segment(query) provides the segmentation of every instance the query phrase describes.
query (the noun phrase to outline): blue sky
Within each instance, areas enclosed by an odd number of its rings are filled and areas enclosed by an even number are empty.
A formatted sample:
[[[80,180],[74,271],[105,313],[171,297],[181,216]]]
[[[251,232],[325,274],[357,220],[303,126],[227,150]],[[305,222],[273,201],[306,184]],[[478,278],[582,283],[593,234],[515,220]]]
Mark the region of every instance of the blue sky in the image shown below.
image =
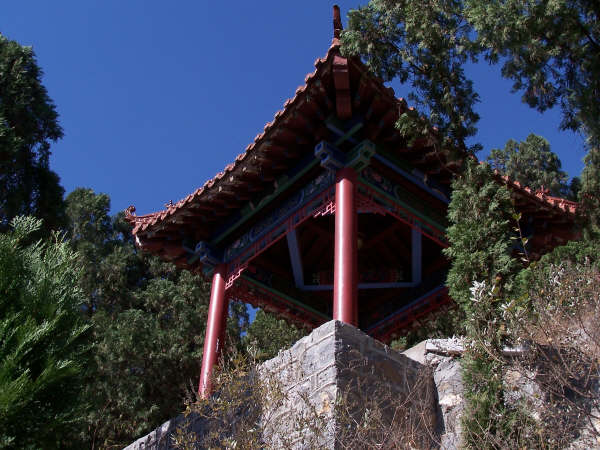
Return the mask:
[[[177,201],[197,188],[240,154],[302,82],[306,73],[313,71],[314,60],[326,53],[332,38],[332,4],[323,0],[242,2],[115,0],[94,1],[66,0],[57,2],[21,0],[3,3],[0,32],[24,45],[32,45],[45,75],[44,83],[56,105],[65,134],[64,139],[52,147],[52,168],[58,173],[67,192],[81,185],[111,195],[113,213],[134,204],[139,215],[161,209],[170,200]],[[580,174],[584,154],[583,139],[577,135],[558,131],[559,111],[537,113],[521,103],[519,95],[510,93],[511,83],[499,77],[499,68],[482,64],[468,67],[481,98],[478,140],[484,147],[481,158],[492,148],[502,147],[509,138],[523,140],[531,131],[544,136],[561,158],[565,170],[572,176]],[[365,1],[338,1],[345,23],[345,13]]]

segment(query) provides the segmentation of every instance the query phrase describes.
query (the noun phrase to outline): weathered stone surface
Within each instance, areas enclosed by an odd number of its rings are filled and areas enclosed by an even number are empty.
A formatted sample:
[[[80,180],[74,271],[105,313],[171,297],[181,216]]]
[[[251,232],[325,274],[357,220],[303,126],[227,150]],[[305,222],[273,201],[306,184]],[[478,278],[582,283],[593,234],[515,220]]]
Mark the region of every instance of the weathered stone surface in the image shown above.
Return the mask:
[[[464,392],[460,362],[464,346],[460,339],[438,340],[427,340],[400,354],[349,325],[334,320],[321,326],[273,359],[264,363],[259,369],[261,379],[274,379],[280,395],[278,402],[265,399],[265,404],[271,406],[262,409],[263,438],[270,448],[339,448],[341,439],[348,449],[348,439],[356,439],[357,435],[348,425],[354,423],[364,423],[378,403],[382,413],[379,423],[383,429],[375,438],[396,439],[403,444],[397,447],[456,449],[461,447],[461,417],[464,406]],[[524,373],[522,368],[509,366],[503,375],[506,404],[525,404],[533,419],[542,420],[538,411],[543,409],[544,393],[537,384],[535,373]],[[178,416],[129,446],[127,450],[158,449],[170,449],[170,438],[178,427],[185,424],[187,430],[201,435],[207,425],[196,416]],[[598,437],[600,433],[600,405],[592,404],[590,417],[569,447],[573,449],[600,448]],[[505,355],[520,356],[526,349],[505,349]],[[361,435],[361,439],[372,439],[374,433]],[[380,398],[394,401],[377,402]],[[364,448],[362,444],[351,448]]]
[[[460,360],[452,357],[444,357],[437,365],[434,370],[434,381],[436,386],[438,398],[438,402],[444,426],[444,432],[440,438],[440,448],[447,450],[461,448],[461,417],[464,406],[464,390],[460,364]]]
[[[334,322],[328,322],[294,344],[290,349],[280,352],[278,356],[264,363],[260,369],[261,377],[269,379],[275,390],[280,391],[276,394],[281,400],[277,402],[265,402],[267,407],[263,412],[263,421],[264,439],[273,448],[283,447],[302,448],[325,447],[334,440],[334,430],[332,423],[333,408],[335,404],[338,369],[336,365],[335,354],[336,346],[335,335],[336,327]],[[320,430],[318,434],[307,432],[309,428]]]
[[[356,434],[349,425],[364,422],[365,411],[377,402],[383,406],[376,412],[382,414],[381,421],[397,432],[401,431],[403,426],[409,428],[412,434],[421,436],[430,446],[436,437],[434,433],[438,430],[433,385],[430,372],[426,372],[426,367],[397,352],[368,336],[356,328],[338,321],[331,321],[318,328],[291,348],[264,364],[263,369],[279,376],[288,401],[269,414],[273,419],[270,424],[265,424],[266,440],[276,447],[307,448],[335,448],[340,439],[354,439]],[[320,437],[305,434],[307,429],[320,431]],[[297,429],[298,424],[304,425],[302,430]],[[287,440],[284,444],[281,440],[282,436]],[[398,415],[399,408],[404,412]]]
[[[145,450],[149,449],[156,450],[168,450],[173,448],[171,437],[176,431],[178,427],[185,426],[186,431],[196,433],[202,431],[202,419],[193,414],[186,417],[182,414],[166,422],[147,435],[140,438],[125,448],[124,450]]]
[[[352,428],[354,420],[363,423],[375,404],[381,404],[379,422],[390,428],[384,432],[398,434],[398,440],[405,429],[415,442],[420,441],[419,447],[434,447],[442,427],[436,412],[435,390],[431,373],[425,366],[391,349],[352,326],[336,321],[331,321],[318,328],[273,359],[264,363],[259,369],[262,378],[275,379],[281,394],[278,401],[271,402],[267,399],[262,414],[263,436],[267,444],[275,448],[338,448],[340,439],[357,438]],[[168,449],[171,443],[170,436],[185,419],[180,415],[129,446],[127,450]],[[189,430],[202,434],[202,421],[192,417]]]
[[[446,450],[453,450],[461,447],[461,417],[464,406],[464,391],[459,356],[463,353],[464,349],[463,341],[458,338],[451,339],[439,339],[425,340],[402,353],[414,360],[426,365],[432,370],[436,393],[438,419],[442,425],[438,443],[440,448]]]
[[[458,356],[464,354],[464,339],[460,338],[452,338],[448,339],[432,339],[425,341],[425,349],[427,353],[435,353],[443,355],[452,356]]]

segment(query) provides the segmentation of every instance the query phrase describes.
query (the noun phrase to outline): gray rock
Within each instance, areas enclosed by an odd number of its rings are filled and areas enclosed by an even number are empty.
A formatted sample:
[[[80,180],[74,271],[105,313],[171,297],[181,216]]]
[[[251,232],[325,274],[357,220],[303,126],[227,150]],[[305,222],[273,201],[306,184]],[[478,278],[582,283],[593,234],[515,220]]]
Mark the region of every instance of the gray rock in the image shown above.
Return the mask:
[[[460,358],[465,348],[462,339],[427,340],[400,354],[352,326],[336,321],[330,321],[259,367],[258,375],[261,380],[270,382],[278,392],[264,399],[260,413],[264,447],[304,449],[315,448],[340,448],[343,441],[345,448],[369,448],[368,442],[386,442],[390,447],[435,448],[450,450],[462,447],[461,416],[465,405]],[[539,420],[544,394],[536,382],[535,374],[509,365],[503,375],[506,404],[525,404],[533,419]],[[195,414],[172,419],[126,448],[132,450],[172,448],[172,437],[179,426],[200,436],[209,426]],[[600,433],[600,405],[591,406],[592,416],[569,449],[600,448],[598,437]],[[526,348],[505,349],[504,354],[511,357],[522,355]]]
[[[382,344],[354,327],[338,321],[331,321],[319,327],[288,350],[263,365],[262,369],[279,378],[288,401],[277,407],[277,411],[268,411],[267,415],[274,420],[264,424],[266,440],[273,448],[336,448],[339,440],[358,439],[359,433],[351,427],[358,423],[364,425],[369,421],[368,414],[378,414],[378,420],[393,430],[409,427],[412,434],[431,446],[435,444],[437,425],[435,398],[431,376],[424,366]],[[307,428],[319,431],[320,436],[314,436],[297,429],[297,424],[304,424],[313,420]],[[383,406],[375,411],[375,403],[379,400]],[[385,403],[390,397],[394,402]],[[399,410],[403,411],[404,416],[400,417]],[[369,439],[368,431],[363,438]]]
[[[464,407],[464,390],[460,364],[460,360],[452,357],[446,357],[438,362],[434,370],[434,380],[437,391],[439,410],[441,414],[444,426],[444,432],[441,437],[440,442],[440,447],[447,450],[461,448],[461,418]]]
[[[261,379],[275,380],[280,394],[277,401],[266,400],[261,411],[263,438],[268,448],[338,448],[341,440],[356,439],[402,439],[403,443],[407,438],[400,433],[406,432],[417,447],[436,447],[442,427],[438,417],[435,390],[430,369],[368,336],[356,328],[338,321],[331,321],[318,328],[273,359],[264,363],[259,369]],[[162,449],[172,448],[172,435],[187,419],[190,431],[201,434],[204,423],[198,418],[179,416],[128,446],[127,450]],[[376,418],[378,426],[357,430],[357,424],[371,424]],[[381,425],[385,428],[387,435],[381,436]],[[357,448],[366,445],[357,443]]]

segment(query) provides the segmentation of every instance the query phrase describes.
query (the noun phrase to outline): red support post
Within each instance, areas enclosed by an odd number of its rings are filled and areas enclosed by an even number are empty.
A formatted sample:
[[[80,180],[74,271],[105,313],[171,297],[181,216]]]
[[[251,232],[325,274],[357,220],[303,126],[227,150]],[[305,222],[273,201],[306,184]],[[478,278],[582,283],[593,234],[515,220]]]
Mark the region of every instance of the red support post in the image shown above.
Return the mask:
[[[199,387],[199,395],[203,398],[207,398],[211,393],[211,378],[213,369],[217,362],[223,345],[225,333],[226,320],[228,312],[228,301],[225,295],[225,287],[227,272],[226,264],[221,264],[214,268],[212,283],[209,308],[205,335],[203,356]]]
[[[358,293],[357,242],[357,227],[356,189],[357,173],[351,168],[344,168],[338,171],[336,185],[335,234],[334,267],[334,296],[333,319],[338,320],[356,326],[358,325],[357,309]]]

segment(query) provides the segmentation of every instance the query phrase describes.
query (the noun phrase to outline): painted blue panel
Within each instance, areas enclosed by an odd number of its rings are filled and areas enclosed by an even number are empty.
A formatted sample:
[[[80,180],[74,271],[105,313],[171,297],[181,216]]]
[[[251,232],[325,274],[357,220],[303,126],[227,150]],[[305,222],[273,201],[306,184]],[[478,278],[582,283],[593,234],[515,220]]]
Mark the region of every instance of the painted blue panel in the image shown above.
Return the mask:
[[[297,288],[301,288],[304,284],[304,278],[302,261],[298,242],[296,230],[295,229],[288,232],[287,237],[288,248],[290,256],[290,261],[292,266],[293,274],[295,282]]]
[[[433,189],[424,183],[423,179],[416,176],[406,171],[395,164],[386,158],[378,154],[373,157],[401,175],[405,178],[413,183],[436,198],[447,204],[449,203],[449,198],[439,190]]]
[[[379,289],[402,288],[408,288],[417,286],[412,282],[390,282],[386,283],[359,283],[358,286],[359,289]],[[333,285],[305,285],[298,288],[307,291],[320,291],[333,290]]]
[[[260,221],[248,231],[224,250],[224,261],[229,262],[242,253],[250,246],[263,237],[268,233],[277,231],[282,232],[289,231],[285,227],[285,221],[292,217],[301,208],[305,206],[310,206],[310,202],[321,193],[330,187],[334,181],[334,173],[330,171],[324,171],[302,188],[286,201],[277,209]],[[315,204],[314,206],[315,210],[321,204]]]
[[[415,227],[416,228],[411,228],[412,247],[411,251],[412,259],[412,280],[415,285],[421,284],[422,274],[422,235],[419,228]]]

